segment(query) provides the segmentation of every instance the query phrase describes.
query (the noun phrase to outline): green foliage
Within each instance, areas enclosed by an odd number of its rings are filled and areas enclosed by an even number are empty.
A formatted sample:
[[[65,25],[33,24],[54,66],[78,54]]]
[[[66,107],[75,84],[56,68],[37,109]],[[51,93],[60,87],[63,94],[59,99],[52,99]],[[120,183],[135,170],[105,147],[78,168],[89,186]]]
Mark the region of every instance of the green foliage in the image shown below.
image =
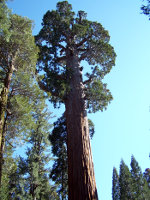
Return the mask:
[[[38,98],[34,100],[33,108],[32,113],[33,121],[32,126],[30,132],[30,137],[29,142],[30,146],[26,152],[27,158],[21,158],[20,156],[18,167],[16,172],[14,175],[14,179],[15,181],[17,176],[18,177],[17,182],[13,181],[15,182],[14,189],[14,193],[11,194],[11,198],[13,195],[15,198],[19,195],[20,195],[22,200],[23,198],[28,199],[40,199],[44,200],[53,199],[58,199],[58,197],[55,190],[55,187],[50,185],[48,177],[48,169],[45,168],[46,164],[47,165],[51,158],[48,150],[50,144],[48,140],[49,130],[51,126],[48,121],[50,117],[50,113],[47,111],[45,101],[42,97],[39,100]],[[15,188],[19,188],[19,192]]]
[[[142,9],[143,14],[147,15],[149,18],[150,20],[150,0],[145,0],[143,1],[145,2],[146,1],[146,4],[143,4],[141,7],[141,11]]]
[[[64,103],[68,95],[71,90],[70,82],[74,74],[74,69],[68,68],[68,63],[71,58],[76,58],[79,63],[84,60],[93,67],[86,70],[83,66],[83,71],[87,78],[85,81],[81,81],[85,90],[85,100],[87,103],[90,112],[97,112],[95,111],[106,109],[107,105],[112,99],[110,92],[102,82],[102,80],[107,73],[109,73],[112,67],[115,63],[115,59],[116,55],[113,48],[109,43],[110,38],[108,32],[103,28],[101,24],[97,22],[93,22],[86,19],[86,13],[83,11],[78,11],[77,16],[72,10],[72,6],[66,1],[58,2],[57,5],[56,10],[49,11],[44,15],[42,25],[42,29],[36,37],[36,42],[38,45],[40,50],[38,62],[38,70],[44,72],[44,78],[41,80],[39,80],[40,87],[47,92],[51,93],[50,100],[55,106],[57,102]],[[78,70],[82,71],[81,69]]]
[[[93,112],[94,113],[99,110],[103,111],[103,109],[106,109],[109,102],[113,99],[111,94],[109,90],[105,87],[107,87],[107,84],[103,84],[99,79],[94,79],[92,82],[92,83],[87,84],[86,91],[85,91],[87,102],[87,107],[89,111],[89,113]]]
[[[145,168],[145,171],[143,175],[145,179],[144,190],[146,200],[150,199],[150,171],[148,167],[146,170]]]
[[[6,140],[6,146],[5,151],[3,156],[4,158],[3,170],[2,179],[2,184],[0,190],[0,197],[2,200],[6,200],[10,199],[10,193],[12,193],[14,189],[14,186],[13,188],[11,183],[10,185],[10,182],[12,179],[13,174],[16,172],[17,166],[17,159],[14,159],[12,155],[13,155],[13,148]]]
[[[121,160],[120,169],[119,179],[120,191],[120,200],[127,200],[131,199],[132,188],[131,181],[131,174],[127,165],[125,164],[123,160]]]
[[[7,131],[6,136],[9,141],[14,145],[21,144],[20,140],[24,141],[28,139],[28,138],[31,134],[31,131],[34,125],[34,121],[33,114],[35,107],[35,100],[39,101],[45,98],[44,94],[39,88],[36,82],[36,79],[32,77],[32,74],[21,71],[23,70],[18,70],[13,76],[13,78],[11,84],[11,89],[10,93],[8,97],[7,111],[9,111],[9,113],[7,119]]]
[[[120,195],[119,180],[119,176],[116,168],[114,166],[113,170],[113,174],[112,187],[112,200],[120,200]]]
[[[113,169],[113,175],[112,194],[112,199],[115,200],[130,200],[128,199],[135,200],[149,200],[150,198],[150,190],[148,186],[149,180],[150,180],[149,175],[149,170],[148,168],[146,169],[144,175],[141,170],[141,169],[138,164],[138,163],[134,157],[133,155],[131,158],[131,170],[129,170],[128,166],[125,164],[123,160],[121,160],[120,166],[120,170],[119,177],[116,168]]]
[[[62,117],[57,120],[54,124],[54,128],[52,132],[49,136],[49,139],[51,143],[52,147],[52,152],[55,158],[54,163],[50,174],[50,178],[54,181],[57,186],[58,184],[58,190],[57,188],[58,193],[61,197],[62,200],[68,199],[68,176],[67,171],[68,173],[67,166],[67,143],[66,145],[67,139],[66,120],[64,116],[64,114]]]
[[[38,50],[36,46],[34,41],[34,37],[32,35],[32,21],[27,18],[22,17],[15,14],[10,14],[7,20],[9,21],[9,28],[8,30],[10,35],[8,41],[6,41],[4,37],[0,37],[0,64],[1,68],[5,73],[5,74],[9,73],[9,69],[12,64],[17,71],[21,67],[24,71],[29,72],[35,71],[35,65],[37,60],[37,56]]]
[[[145,169],[144,176],[144,177],[146,180],[148,184],[148,185],[150,189],[150,169],[149,168]]]
[[[144,189],[145,183],[145,178],[144,180],[142,172],[139,166],[137,161],[135,159],[133,155],[131,158],[131,169],[132,185],[132,190],[135,192],[132,192],[132,199],[138,200],[142,200],[145,199]]]
[[[8,20],[10,14],[10,10],[8,8],[6,4],[6,1],[5,0],[1,0],[0,3],[0,38],[4,37],[2,38],[7,41],[9,40],[10,32],[9,34],[9,30],[10,25],[9,18]]]
[[[91,140],[93,138],[95,131],[94,123],[93,123],[91,119],[88,119],[89,131]]]
[[[1,120],[7,122],[7,132],[12,133],[6,136],[8,136],[8,138],[12,138],[12,134],[18,135],[22,132],[24,136],[27,129],[27,125],[29,129],[29,121],[31,122],[29,114],[31,111],[31,106],[28,106],[31,98],[30,97],[32,93],[30,85],[30,92],[27,86],[29,86],[28,81],[31,83],[32,76],[35,71],[35,65],[36,65],[38,49],[35,44],[34,39],[32,35],[32,21],[26,18],[13,14],[9,13],[5,2],[0,2],[0,4],[6,13],[7,14],[3,16],[10,26],[7,26],[8,32],[8,36],[6,31],[6,33],[0,35],[0,93],[2,97],[2,92],[5,87],[9,90],[6,96],[5,103],[1,97],[0,100],[1,107],[0,112],[0,116]],[[4,30],[4,28],[2,25],[1,29]],[[5,109],[1,110],[3,106]],[[1,138],[2,133],[0,133]]]

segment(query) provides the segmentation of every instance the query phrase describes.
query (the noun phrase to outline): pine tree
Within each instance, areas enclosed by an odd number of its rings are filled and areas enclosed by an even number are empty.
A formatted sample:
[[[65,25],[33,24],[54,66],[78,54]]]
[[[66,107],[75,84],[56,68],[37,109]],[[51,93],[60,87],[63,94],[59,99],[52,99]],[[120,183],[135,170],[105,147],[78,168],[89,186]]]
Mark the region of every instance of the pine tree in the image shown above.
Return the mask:
[[[56,195],[55,188],[52,187],[49,182],[48,175],[48,170],[45,168],[49,161],[50,161],[50,157],[49,153],[45,153],[49,146],[50,145],[48,140],[49,130],[51,126],[48,121],[50,117],[50,113],[46,110],[46,106],[43,100],[41,99],[35,99],[34,111],[32,114],[34,119],[34,123],[31,130],[31,136],[29,142],[31,146],[27,151],[26,154],[27,154],[27,158],[26,159],[20,158],[19,167],[20,172],[19,173],[23,175],[25,178],[25,186],[24,190],[27,191],[25,195],[26,199],[40,200],[57,199],[58,199],[58,196]]]
[[[14,148],[19,145],[24,143],[24,141],[27,141],[30,135],[33,123],[32,115],[34,102],[35,99],[42,98],[41,94],[42,95],[44,96],[43,92],[40,92],[40,90],[36,82],[36,78],[35,80],[31,75],[24,72],[20,70],[18,70],[13,77],[10,88],[10,92],[8,96],[7,110],[6,112],[4,124],[5,125],[3,130],[2,139],[2,147],[1,156],[2,160],[1,169],[1,173],[2,175],[3,164],[6,160],[2,158],[5,151],[5,143],[10,143]]]
[[[138,162],[136,160],[132,154],[131,161],[131,170],[129,170],[128,166],[125,164],[123,160],[121,161],[120,168],[120,173],[118,178],[118,174],[116,168],[113,169],[113,175],[112,194],[112,199],[115,200],[149,200],[150,198],[150,190],[148,185],[149,183],[149,172],[150,170],[147,168],[143,174],[140,167],[139,166]],[[118,181],[119,179],[119,183]]]
[[[13,190],[11,187],[11,183],[13,175],[16,172],[17,168],[17,159],[13,158],[13,148],[10,143],[9,144],[6,140],[6,144],[5,151],[3,156],[4,158],[3,169],[2,180],[2,184],[0,188],[0,197],[2,200],[6,200],[11,199],[10,197],[10,193],[13,193],[14,188]]]
[[[38,51],[36,46],[34,42],[34,39],[32,35],[32,21],[28,19],[14,14],[8,13],[7,8],[5,1],[1,1],[0,4],[0,15],[1,15],[5,14],[1,21],[7,21],[6,25],[1,25],[0,30],[1,28],[0,41],[0,81],[1,79],[0,90],[0,185],[1,185],[3,154],[4,145],[5,141],[4,133],[7,111],[8,97],[10,94],[11,85],[12,79],[16,71],[22,69],[22,71],[26,72],[31,73],[35,71],[35,66],[37,58],[37,53]]]
[[[131,174],[128,167],[124,162],[125,161],[121,160],[120,167],[119,179],[120,193],[120,200],[131,200],[132,198],[132,189],[131,178]]]
[[[146,168],[144,173],[144,177],[146,180],[148,184],[149,188],[150,188],[150,168]]]
[[[119,176],[116,168],[114,166],[113,170],[113,174],[112,187],[112,200],[120,200],[120,195],[119,180]]]
[[[39,83],[40,87],[51,95],[50,100],[56,106],[57,103],[64,103],[66,111],[65,113],[66,117],[67,130],[68,168],[69,192],[69,200],[78,199],[98,199],[93,167],[89,134],[88,121],[86,111],[86,104],[89,112],[94,112],[105,109],[110,101],[112,100],[112,96],[106,86],[102,81],[105,75],[110,72],[111,69],[114,64],[116,55],[112,47],[109,43],[110,38],[108,32],[104,29],[100,23],[90,21],[86,19],[86,13],[83,11],[79,11],[76,17],[72,10],[72,6],[66,1],[58,2],[56,11],[48,11],[44,16],[42,26],[40,33],[35,37],[40,50],[38,68],[38,70],[44,70],[44,78]],[[83,73],[85,68],[80,66],[81,61],[85,60],[91,67],[86,73],[86,78],[83,82]]]
[[[144,189],[145,198],[146,200],[150,199],[150,171],[148,167],[143,174],[145,180]]]
[[[6,4],[6,0],[1,0],[0,3],[0,37],[1,37],[6,40],[9,40],[10,35],[9,30],[10,23],[8,17],[9,13],[10,15],[10,10],[8,8]]]
[[[145,185],[145,181],[143,177],[143,175],[141,169],[138,164],[138,163],[132,154],[131,161],[131,171],[132,187],[132,199],[135,200],[141,200],[145,199],[144,189]]]

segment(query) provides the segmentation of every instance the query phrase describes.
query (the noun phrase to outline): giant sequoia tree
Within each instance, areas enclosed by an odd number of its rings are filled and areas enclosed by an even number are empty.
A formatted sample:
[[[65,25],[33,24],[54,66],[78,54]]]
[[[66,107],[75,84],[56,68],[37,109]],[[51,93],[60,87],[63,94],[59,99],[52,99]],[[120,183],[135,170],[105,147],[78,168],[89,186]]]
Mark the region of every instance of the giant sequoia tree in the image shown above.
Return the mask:
[[[110,92],[102,81],[105,75],[109,73],[112,67],[115,63],[115,59],[116,55],[113,48],[109,43],[110,38],[108,32],[104,29],[100,23],[90,21],[86,19],[86,13],[83,11],[78,11],[77,17],[72,10],[72,6],[66,1],[57,3],[57,10],[49,11],[44,15],[41,32],[36,36],[36,41],[40,49],[38,69],[43,71],[43,79],[39,81],[40,87],[47,92],[50,93],[50,100],[56,107],[58,103],[65,103],[65,113],[67,128],[67,140],[68,162],[69,200],[92,199],[98,199],[93,167],[88,124],[86,109],[90,112],[94,112],[105,109],[112,98]],[[81,66],[82,61],[86,61],[86,67]]]

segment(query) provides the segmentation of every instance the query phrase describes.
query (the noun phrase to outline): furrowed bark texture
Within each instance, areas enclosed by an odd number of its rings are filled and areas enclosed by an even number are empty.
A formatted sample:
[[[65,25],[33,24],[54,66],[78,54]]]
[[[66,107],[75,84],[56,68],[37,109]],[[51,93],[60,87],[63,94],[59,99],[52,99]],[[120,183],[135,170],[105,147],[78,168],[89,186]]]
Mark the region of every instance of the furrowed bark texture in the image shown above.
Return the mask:
[[[74,55],[75,56],[70,56],[70,59],[68,59],[67,66],[68,69],[72,69],[72,73],[70,82],[71,86],[71,89],[67,97],[65,104],[66,109],[67,131],[68,136],[67,137],[68,161],[68,174],[69,196],[69,200],[97,200],[98,198],[95,179],[93,162],[92,161],[92,157],[90,141],[89,134],[88,122],[87,118],[85,105],[83,88],[82,79],[79,62],[78,60],[78,56]]]

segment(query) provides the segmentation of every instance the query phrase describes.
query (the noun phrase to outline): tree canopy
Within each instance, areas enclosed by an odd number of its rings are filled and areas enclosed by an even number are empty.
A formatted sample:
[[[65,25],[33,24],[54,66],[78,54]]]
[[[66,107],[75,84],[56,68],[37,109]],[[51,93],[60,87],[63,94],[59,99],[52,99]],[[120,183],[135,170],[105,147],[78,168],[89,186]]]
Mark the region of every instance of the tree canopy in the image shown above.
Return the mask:
[[[102,83],[104,76],[109,73],[113,65],[115,65],[115,59],[116,55],[113,48],[109,43],[110,37],[108,33],[102,26],[100,23],[87,20],[87,14],[83,11],[78,11],[77,16],[72,10],[72,6],[66,1],[58,2],[56,10],[51,11],[47,11],[43,18],[42,26],[43,26],[36,38],[37,43],[40,49],[39,59],[38,66],[38,70],[42,70],[44,73],[43,79],[39,82],[41,87],[43,89],[51,94],[50,99],[55,105],[57,101],[58,102],[64,102],[67,95],[71,89],[69,83],[72,76],[72,69],[68,68],[67,65],[69,56],[74,54],[78,56],[78,62],[85,61],[91,66],[85,67],[80,67],[80,72],[85,76],[84,80],[85,81],[81,80],[84,87],[85,99],[87,103],[87,107],[90,112],[95,112],[99,110],[103,110],[112,99],[112,96],[107,88],[107,85]]]

